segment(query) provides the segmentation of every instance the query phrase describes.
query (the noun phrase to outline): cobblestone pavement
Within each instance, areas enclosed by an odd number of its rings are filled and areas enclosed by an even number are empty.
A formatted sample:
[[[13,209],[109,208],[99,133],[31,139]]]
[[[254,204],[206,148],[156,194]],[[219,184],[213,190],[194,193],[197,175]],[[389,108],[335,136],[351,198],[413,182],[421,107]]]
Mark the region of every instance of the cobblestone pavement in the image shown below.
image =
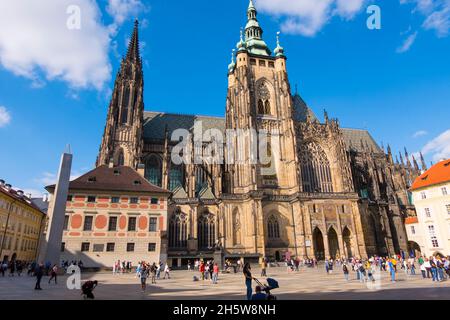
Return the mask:
[[[330,299],[334,300],[347,299],[366,300],[425,299],[450,299],[450,280],[434,284],[430,279],[422,279],[421,275],[412,276],[406,275],[401,270],[397,275],[397,282],[391,284],[388,273],[381,272],[381,280],[373,284],[359,283],[354,272],[350,274],[350,281],[346,282],[341,271],[327,275],[323,268],[314,269],[304,268],[297,272],[287,272],[286,268],[269,268],[267,274],[279,282],[280,288],[272,291],[280,300]],[[170,280],[158,280],[156,285],[148,285],[145,293],[141,291],[139,279],[133,274],[113,275],[109,273],[87,273],[82,275],[82,281],[90,279],[99,281],[99,285],[94,292],[97,299],[139,300],[143,299],[176,300],[245,300],[245,288],[243,274],[220,274],[218,284],[212,284],[210,280],[194,282],[193,275],[199,276],[199,272],[177,271],[172,271]],[[27,276],[17,277],[0,277],[0,299],[63,300],[77,300],[82,299],[79,290],[67,290],[66,281],[67,277],[63,276],[58,278],[58,284],[48,284],[48,278],[44,277],[42,281],[42,291],[33,291],[35,279]],[[252,275],[259,276],[261,270],[255,269]]]

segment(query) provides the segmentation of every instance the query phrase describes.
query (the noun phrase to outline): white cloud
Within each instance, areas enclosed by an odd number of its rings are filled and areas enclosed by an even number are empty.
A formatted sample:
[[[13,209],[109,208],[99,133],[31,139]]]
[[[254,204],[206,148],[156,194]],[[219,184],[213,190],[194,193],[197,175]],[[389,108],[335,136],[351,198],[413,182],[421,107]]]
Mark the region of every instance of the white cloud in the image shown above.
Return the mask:
[[[338,16],[342,18],[349,19],[353,18],[355,14],[359,12],[366,0],[280,0],[259,0],[256,4],[257,8],[263,12],[277,16],[282,18],[281,28],[283,32],[294,34],[300,34],[306,36],[313,36],[322,29],[333,16]]]
[[[429,133],[428,132],[424,130],[420,130],[418,131],[413,134],[413,138],[417,138],[420,137],[425,136]]]
[[[427,143],[421,152],[425,155],[428,155],[432,157],[433,161],[437,162],[443,159],[450,159],[450,129],[441,134],[437,137]]]
[[[401,46],[397,48],[396,52],[399,53],[404,53],[408,51],[410,51],[409,50],[415,41],[418,33],[419,32],[415,32],[407,37]]]
[[[423,27],[427,30],[434,29],[439,37],[445,37],[449,34],[450,26],[450,2],[447,2],[446,6],[437,11],[434,12],[429,15],[423,24]]]
[[[34,182],[43,187],[50,185],[56,184],[57,180],[57,174],[48,172],[44,172],[40,177],[34,180]],[[75,170],[71,173],[70,180],[71,181],[76,179],[82,175],[80,172]]]
[[[449,35],[450,29],[450,0],[400,0],[400,4],[414,4],[414,8],[413,13],[419,13],[425,17],[422,27],[426,30],[434,30],[438,37],[445,37]]]
[[[125,22],[125,21],[131,17],[137,18],[138,14],[143,11],[147,11],[147,7],[139,0],[108,0],[108,4],[106,10],[110,16],[114,18],[114,23],[113,27],[119,26]]]
[[[23,190],[25,195],[28,196],[31,194],[31,198],[43,198],[45,193],[46,193],[45,190],[39,190],[31,188],[25,188],[20,190]]]
[[[112,70],[108,55],[111,44],[111,38],[122,23],[132,15],[137,15],[142,5],[139,0],[109,0],[108,13],[112,16],[114,23],[108,26],[102,22],[101,11],[94,0],[48,0],[42,1],[28,0],[18,1],[0,1],[0,64],[7,70],[17,75],[31,79],[33,87],[38,88],[44,86],[46,81],[58,80],[66,82],[73,89],[79,89],[94,88],[100,91],[110,79]],[[72,12],[67,13],[70,6],[77,6],[80,10],[80,28],[68,29],[68,21],[75,16]]]
[[[5,126],[9,124],[11,120],[11,118],[10,114],[7,109],[4,106],[0,106],[0,128]]]

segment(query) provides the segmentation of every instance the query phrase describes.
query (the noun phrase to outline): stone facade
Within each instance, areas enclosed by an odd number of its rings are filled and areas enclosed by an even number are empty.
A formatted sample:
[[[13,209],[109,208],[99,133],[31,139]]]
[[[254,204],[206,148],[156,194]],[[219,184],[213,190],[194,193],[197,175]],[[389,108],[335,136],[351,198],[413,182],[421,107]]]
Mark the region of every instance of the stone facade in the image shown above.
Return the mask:
[[[0,180],[0,258],[0,262],[17,260],[31,262],[37,259],[40,238],[46,221],[46,216],[32,200],[21,191],[12,189],[11,186]]]
[[[75,180],[70,182],[61,248],[61,261],[81,260],[85,267],[96,268],[111,268],[116,261],[131,261],[135,266],[138,261],[157,262],[167,260],[167,213],[169,192],[151,185],[133,169],[128,167],[101,166]],[[47,187],[50,193],[54,193],[54,186]]]
[[[265,256],[279,260],[287,253],[293,256],[317,258],[398,253],[408,247],[403,221],[408,212],[414,210],[408,200],[408,188],[412,179],[420,173],[418,166],[412,166],[407,154],[407,163],[393,161],[390,147],[387,153],[377,145],[367,131],[341,128],[337,119],[329,119],[325,112],[325,122],[320,122],[298,93],[292,94],[287,71],[287,59],[279,42],[273,54],[262,39],[262,28],[258,25],[256,8],[251,1],[248,11],[248,23],[229,67],[226,106],[226,118],[180,115],[143,111],[141,58],[128,54],[122,63],[107,118],[107,122],[97,162],[99,166],[111,160],[135,167],[142,166],[149,181],[173,192],[169,204],[169,256],[174,264],[184,263],[189,259],[200,257],[212,257],[218,243],[228,258],[260,259]],[[253,129],[257,132],[270,131],[270,142],[279,147],[270,148],[269,163],[254,165],[251,161],[235,164],[206,161],[176,165],[171,160],[171,153],[180,141],[171,139],[174,131],[181,128],[193,132],[198,121],[202,123],[202,133],[207,136],[213,130],[219,130],[231,144],[224,143],[223,150],[225,157],[235,153],[247,160],[251,158],[251,138],[245,138],[242,146],[228,134],[229,130],[244,130]],[[189,135],[188,154],[202,154],[215,143],[210,139],[199,143]],[[125,123],[117,117],[125,111],[133,115],[133,121]],[[136,25],[129,51],[138,43]],[[123,82],[129,85],[131,96],[124,95]],[[129,66],[134,73],[124,73],[124,66]],[[125,136],[121,133],[126,131],[134,134]]]

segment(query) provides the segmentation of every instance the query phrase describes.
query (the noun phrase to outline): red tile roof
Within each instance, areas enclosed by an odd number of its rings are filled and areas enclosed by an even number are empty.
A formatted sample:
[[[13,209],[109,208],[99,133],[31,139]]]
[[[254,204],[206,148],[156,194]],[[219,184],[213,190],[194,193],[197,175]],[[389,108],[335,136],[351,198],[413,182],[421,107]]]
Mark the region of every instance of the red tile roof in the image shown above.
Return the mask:
[[[130,167],[124,166],[110,168],[109,166],[105,165],[98,167],[69,183],[69,189],[74,190],[108,191],[118,191],[136,193],[153,193],[170,194],[170,191],[161,188],[150,183],[136,171]],[[48,191],[52,191],[55,189],[55,185],[45,187]]]
[[[450,159],[439,162],[435,165],[416,179],[411,188],[411,190],[415,190],[420,189],[431,186],[444,183],[450,181]]]
[[[418,218],[416,217],[409,217],[405,219],[405,223],[406,225],[418,223]]]

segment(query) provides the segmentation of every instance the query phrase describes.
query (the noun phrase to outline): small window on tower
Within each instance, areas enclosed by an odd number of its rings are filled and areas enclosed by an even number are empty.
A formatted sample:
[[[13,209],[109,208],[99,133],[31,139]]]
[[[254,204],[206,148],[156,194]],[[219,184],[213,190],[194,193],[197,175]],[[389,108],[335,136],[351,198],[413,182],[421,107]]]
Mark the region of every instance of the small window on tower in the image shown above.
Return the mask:
[[[262,60],[259,60],[259,65],[263,67],[267,66],[266,65],[266,61]]]
[[[256,59],[250,59],[250,64],[252,65],[256,65],[257,63],[256,64]]]
[[[270,68],[274,68],[275,66],[274,62],[269,62],[269,66]]]

